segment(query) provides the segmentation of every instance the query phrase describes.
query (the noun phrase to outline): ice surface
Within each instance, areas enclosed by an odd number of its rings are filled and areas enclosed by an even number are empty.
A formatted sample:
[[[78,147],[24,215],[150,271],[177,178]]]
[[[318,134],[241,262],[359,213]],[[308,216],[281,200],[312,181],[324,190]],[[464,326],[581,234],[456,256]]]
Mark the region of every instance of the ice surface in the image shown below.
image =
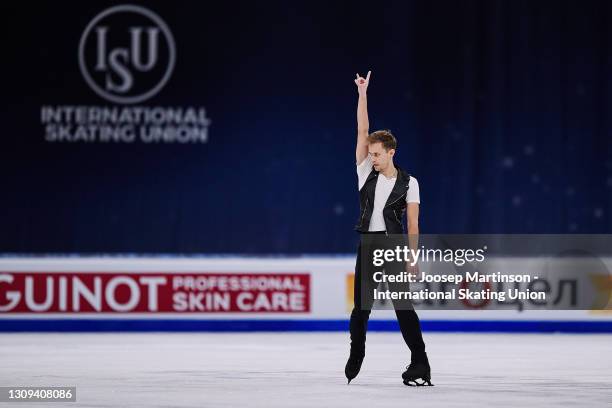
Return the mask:
[[[349,407],[471,407],[480,406],[519,407],[562,406],[589,407],[612,406],[612,335],[524,334],[456,334],[424,333],[435,387],[405,387],[401,381],[401,373],[410,358],[399,333],[368,333],[366,358],[360,375],[348,386],[343,371],[348,352],[348,333],[187,333],[25,334],[0,334],[0,386],[77,386],[77,403],[52,403],[53,407]]]

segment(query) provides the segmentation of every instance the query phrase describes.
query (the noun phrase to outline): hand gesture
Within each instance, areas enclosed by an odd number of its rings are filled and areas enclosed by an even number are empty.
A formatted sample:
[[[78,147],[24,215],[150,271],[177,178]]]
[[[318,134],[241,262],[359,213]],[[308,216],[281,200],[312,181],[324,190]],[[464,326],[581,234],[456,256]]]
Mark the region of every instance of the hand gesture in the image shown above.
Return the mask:
[[[371,71],[368,71],[366,78],[361,77],[357,72],[355,82],[356,86],[357,84],[358,91],[361,95],[361,93],[366,93],[369,82]]]

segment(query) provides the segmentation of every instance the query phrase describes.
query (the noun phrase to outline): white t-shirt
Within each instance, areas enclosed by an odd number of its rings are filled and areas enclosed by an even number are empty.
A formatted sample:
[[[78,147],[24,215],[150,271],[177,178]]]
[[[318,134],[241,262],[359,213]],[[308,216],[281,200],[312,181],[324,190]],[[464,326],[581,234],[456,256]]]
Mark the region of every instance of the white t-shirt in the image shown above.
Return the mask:
[[[376,185],[373,211],[369,226],[369,231],[385,231],[386,227],[382,211],[394,186],[396,181],[396,177],[389,179],[381,173],[379,173]],[[369,155],[357,166],[358,182],[358,189],[361,190],[373,168],[372,160]],[[408,195],[407,193],[406,202],[420,203],[419,185],[417,179],[411,175],[409,182]]]

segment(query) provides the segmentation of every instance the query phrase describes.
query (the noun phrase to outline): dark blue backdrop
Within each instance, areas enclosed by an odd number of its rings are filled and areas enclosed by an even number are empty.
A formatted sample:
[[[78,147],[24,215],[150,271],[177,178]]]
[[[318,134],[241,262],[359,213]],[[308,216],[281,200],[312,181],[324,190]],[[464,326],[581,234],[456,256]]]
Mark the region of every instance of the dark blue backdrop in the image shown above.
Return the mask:
[[[354,251],[357,237],[352,229],[358,213],[354,160],[356,92],[353,79],[356,72],[373,71],[369,94],[371,129],[390,128],[400,140],[397,161],[419,179],[421,190],[421,233],[611,233],[612,145],[610,120],[612,88],[612,5],[606,1],[437,1],[387,2],[243,1],[237,2],[139,2],[159,14],[172,30],[177,46],[177,65],[168,85],[148,105],[204,105],[212,122],[208,143],[183,145],[48,143],[44,139],[39,117],[41,104],[106,104],[84,82],[77,63],[78,40],[85,26],[98,12],[117,2],[17,2],[2,5],[3,92],[2,97],[0,248],[2,252],[45,253],[53,252],[240,253],[345,253]]]

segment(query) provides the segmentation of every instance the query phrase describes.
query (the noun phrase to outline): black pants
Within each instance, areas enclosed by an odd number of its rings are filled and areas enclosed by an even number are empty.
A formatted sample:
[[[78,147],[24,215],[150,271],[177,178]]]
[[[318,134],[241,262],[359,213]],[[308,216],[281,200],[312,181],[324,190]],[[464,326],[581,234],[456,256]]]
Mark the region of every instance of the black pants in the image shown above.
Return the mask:
[[[360,354],[365,353],[365,346],[367,326],[372,306],[374,285],[372,277],[374,270],[363,266],[372,265],[369,261],[362,263],[362,252],[372,254],[370,250],[362,251],[363,242],[360,242],[357,254],[356,271],[354,282],[354,305],[350,319],[350,328],[351,350]],[[411,352],[413,361],[418,361],[424,358],[425,352],[425,346],[422,335],[419,319],[416,313],[413,309],[407,310],[403,306],[400,310],[394,302],[395,313],[398,320],[401,332],[404,340]],[[363,288],[364,283],[369,287]]]

